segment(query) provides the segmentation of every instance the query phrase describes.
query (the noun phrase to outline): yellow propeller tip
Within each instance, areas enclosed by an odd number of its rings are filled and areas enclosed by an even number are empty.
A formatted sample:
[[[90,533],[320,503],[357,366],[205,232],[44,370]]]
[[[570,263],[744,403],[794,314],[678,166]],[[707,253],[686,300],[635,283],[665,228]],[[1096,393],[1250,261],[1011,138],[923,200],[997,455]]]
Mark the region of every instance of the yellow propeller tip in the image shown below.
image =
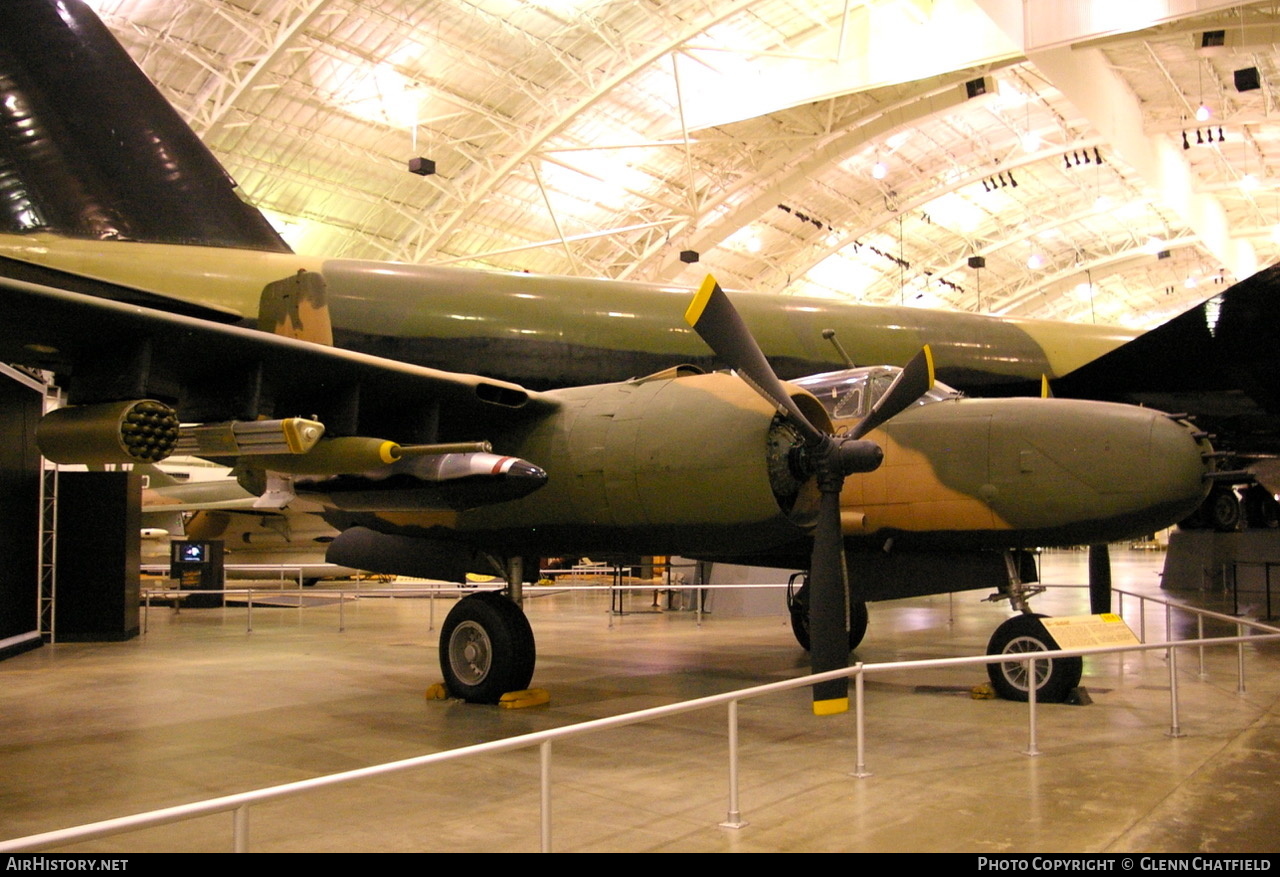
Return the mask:
[[[718,283],[712,275],[708,274],[704,280],[694,298],[686,311],[685,316],[686,323],[691,326],[696,326],[711,297],[718,288]]]
[[[813,701],[813,707],[814,715],[819,716],[833,715],[847,712],[849,708],[849,700],[847,696],[845,697]]]

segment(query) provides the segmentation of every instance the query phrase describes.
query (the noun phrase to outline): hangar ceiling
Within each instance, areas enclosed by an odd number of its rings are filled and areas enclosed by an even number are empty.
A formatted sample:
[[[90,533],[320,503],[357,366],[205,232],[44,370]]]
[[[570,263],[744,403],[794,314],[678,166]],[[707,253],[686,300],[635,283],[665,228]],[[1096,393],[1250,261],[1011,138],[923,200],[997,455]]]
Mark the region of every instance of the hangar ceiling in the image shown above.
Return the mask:
[[[94,0],[92,6],[298,252],[696,285],[709,269],[727,286],[1020,316],[1152,326],[1280,256],[1280,179],[1272,170],[1280,139],[1273,121],[1280,19],[1276,3],[1227,4],[1205,0],[1023,0],[187,0]],[[414,155],[434,160],[435,175],[412,175],[405,164]],[[976,79],[988,92],[971,97],[965,85]],[[681,262],[683,250],[699,251],[699,264]]]

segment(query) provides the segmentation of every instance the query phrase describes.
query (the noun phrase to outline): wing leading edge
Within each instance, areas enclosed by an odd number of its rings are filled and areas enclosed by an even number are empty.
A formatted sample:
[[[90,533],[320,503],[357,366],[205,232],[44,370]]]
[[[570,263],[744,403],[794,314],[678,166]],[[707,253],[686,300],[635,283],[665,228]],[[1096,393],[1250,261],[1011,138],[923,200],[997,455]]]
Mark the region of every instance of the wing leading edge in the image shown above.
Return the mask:
[[[63,376],[71,405],[153,397],[176,405],[184,422],[314,414],[322,417],[330,433],[393,435],[399,441],[465,440],[456,430],[463,421],[478,426],[505,425],[548,411],[555,403],[549,398],[508,382],[437,370],[130,305],[0,277],[6,319],[0,325],[0,360],[51,371]],[[408,429],[406,425],[444,407],[430,417],[444,417],[435,428]],[[474,428],[468,428],[465,438],[474,438]]]

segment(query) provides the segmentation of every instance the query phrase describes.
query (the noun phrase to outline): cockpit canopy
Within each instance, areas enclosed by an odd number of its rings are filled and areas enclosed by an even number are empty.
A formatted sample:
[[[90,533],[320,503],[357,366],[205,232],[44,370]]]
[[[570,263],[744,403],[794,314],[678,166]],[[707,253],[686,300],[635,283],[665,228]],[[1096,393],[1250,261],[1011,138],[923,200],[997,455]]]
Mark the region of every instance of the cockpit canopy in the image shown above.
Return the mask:
[[[903,369],[891,366],[872,366],[818,374],[790,381],[811,393],[823,404],[833,421],[859,419],[865,416],[890,386]],[[912,405],[922,405],[959,397],[963,394],[944,384],[937,382]]]

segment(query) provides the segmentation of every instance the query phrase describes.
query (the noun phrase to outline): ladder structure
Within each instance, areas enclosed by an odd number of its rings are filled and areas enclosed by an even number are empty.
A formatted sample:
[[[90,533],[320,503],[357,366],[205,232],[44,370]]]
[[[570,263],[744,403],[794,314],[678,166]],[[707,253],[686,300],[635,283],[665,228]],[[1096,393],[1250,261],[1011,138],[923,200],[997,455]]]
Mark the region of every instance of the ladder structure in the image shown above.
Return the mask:
[[[46,643],[56,643],[56,593],[57,571],[58,497],[59,465],[41,457],[39,552],[38,560],[39,576],[39,621],[38,630]],[[64,399],[62,389],[46,381],[44,385],[43,413],[47,413],[63,405]]]
[[[37,569],[37,633],[47,642],[54,641],[56,614],[56,562],[58,469],[56,465],[41,458],[38,496]],[[63,392],[52,383],[52,373],[23,368],[0,363],[0,378],[7,378],[41,395],[43,414],[63,404]]]

